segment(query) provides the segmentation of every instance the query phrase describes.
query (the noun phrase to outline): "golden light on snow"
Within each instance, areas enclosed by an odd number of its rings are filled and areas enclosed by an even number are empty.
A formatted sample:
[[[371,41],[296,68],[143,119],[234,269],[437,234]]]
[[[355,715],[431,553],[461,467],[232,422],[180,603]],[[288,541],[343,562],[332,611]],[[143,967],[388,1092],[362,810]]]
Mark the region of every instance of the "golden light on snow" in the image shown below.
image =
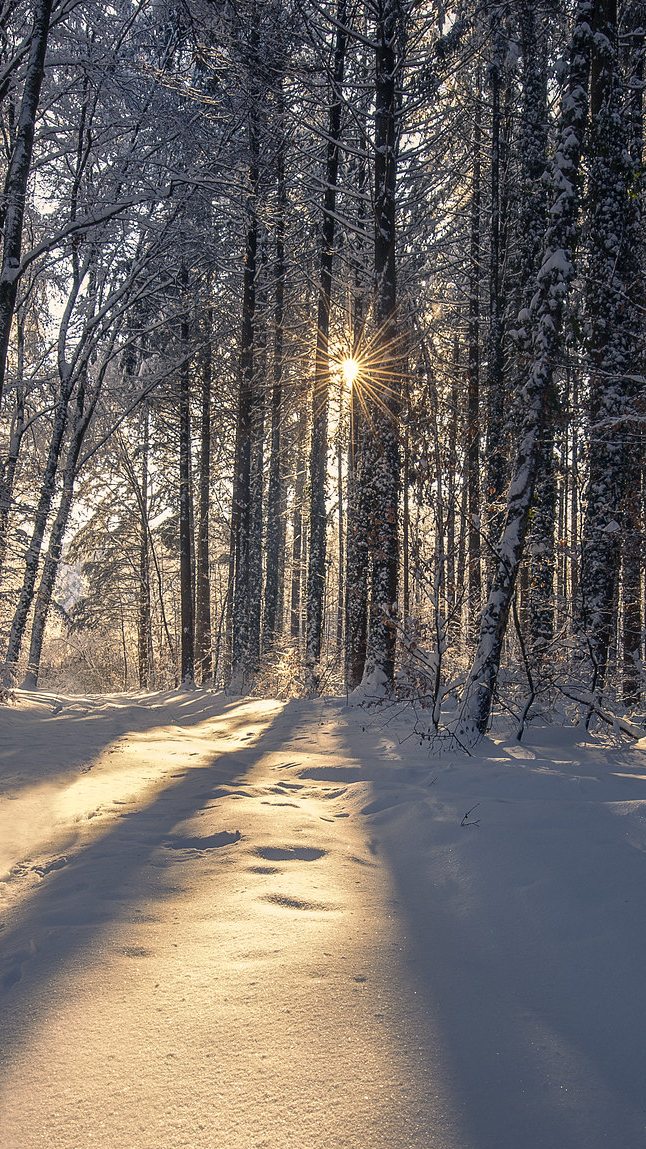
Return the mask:
[[[114,818],[121,818],[154,802],[164,790],[171,789],[187,770],[202,770],[213,762],[215,756],[223,756],[253,745],[283,708],[283,703],[258,700],[227,704],[223,713],[208,713],[202,721],[191,721],[190,702],[179,696],[167,705],[173,705],[179,725],[146,726],[146,718],[142,719],[143,729],[126,731],[90,757],[85,771],[68,783],[65,777],[68,771],[65,746],[49,747],[45,733],[37,755],[44,759],[49,754],[60,753],[60,774],[46,781],[23,785],[13,791],[14,801],[0,805],[0,883],[25,858],[38,853],[46,843],[69,856],[95,840],[112,832]],[[190,710],[185,719],[182,711],[188,705]]]

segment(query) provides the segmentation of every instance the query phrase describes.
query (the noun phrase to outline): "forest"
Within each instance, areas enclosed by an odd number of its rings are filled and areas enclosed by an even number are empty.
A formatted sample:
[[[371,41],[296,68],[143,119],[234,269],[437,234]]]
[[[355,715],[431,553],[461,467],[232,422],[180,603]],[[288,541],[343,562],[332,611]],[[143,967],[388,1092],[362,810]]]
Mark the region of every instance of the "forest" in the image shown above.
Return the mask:
[[[199,685],[281,698],[345,692],[365,702],[384,697],[411,702],[427,716],[429,730],[473,741],[501,710],[522,729],[528,716],[567,706],[588,721],[640,723],[643,707],[645,518],[644,369],[643,97],[646,6],[642,0],[457,0],[147,0],[3,0],[0,8],[1,222],[0,312],[0,624],[4,687],[117,691]]]

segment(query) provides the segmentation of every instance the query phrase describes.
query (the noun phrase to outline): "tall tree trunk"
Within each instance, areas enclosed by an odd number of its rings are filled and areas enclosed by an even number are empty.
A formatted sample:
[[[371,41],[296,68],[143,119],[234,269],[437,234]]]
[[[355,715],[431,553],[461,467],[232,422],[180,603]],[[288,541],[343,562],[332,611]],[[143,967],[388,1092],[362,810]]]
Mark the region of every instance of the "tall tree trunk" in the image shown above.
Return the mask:
[[[30,48],[15,141],[5,181],[4,195],[2,263],[0,269],[0,402],[4,389],[7,355],[18,286],[25,209],[27,198],[27,187],[31,166],[36,119],[45,67],[45,60],[53,0],[35,0]]]
[[[195,629],[196,667],[200,684],[211,683],[213,672],[211,622],[211,590],[209,552],[210,508],[212,355],[211,345],[212,323],[212,312],[209,307],[206,314],[205,344],[202,361],[199,483],[199,505],[196,556],[196,610]]]
[[[252,109],[249,128],[250,161],[243,285],[242,320],[239,367],[239,386],[232,507],[232,552],[234,561],[232,619],[232,679],[237,689],[243,690],[253,678],[257,668],[249,664],[250,554],[251,510],[251,474],[254,400],[254,351],[258,233],[257,202],[259,175],[258,161],[259,151],[259,139],[256,115]]]
[[[547,420],[540,439],[537,475],[528,543],[529,559],[529,628],[531,647],[534,658],[540,663],[553,638],[554,632],[555,528],[557,508],[557,486],[555,470],[555,437],[552,422]]]
[[[273,367],[271,399],[270,448],[267,500],[266,553],[266,571],[263,622],[263,650],[269,651],[274,648],[282,628],[283,606],[283,583],[285,534],[283,506],[282,443],[281,427],[283,399],[285,286],[286,268],[284,239],[285,233],[286,190],[283,152],[281,147],[278,157],[278,177],[276,233],[276,249],[274,269],[275,293]]]
[[[58,401],[55,408],[50,442],[42,478],[40,494],[35,514],[32,534],[25,558],[25,571],[21,590],[12,622],[5,663],[5,681],[10,685],[14,683],[24,635],[35,589],[42,545],[48,518],[55,492],[56,477],[68,415],[68,406],[72,382],[69,377],[62,383]]]
[[[337,489],[338,511],[338,573],[336,641],[337,654],[341,653],[343,646],[343,639],[345,592],[345,571],[344,567],[345,545],[344,518],[343,449],[341,435],[341,428],[339,427],[337,446]]]
[[[307,610],[306,671],[309,689],[317,691],[319,683],[326,567],[326,496],[329,383],[329,333],[334,247],[336,196],[341,128],[342,90],[347,36],[344,29],[347,15],[346,0],[337,0],[337,25],[327,138],[327,152],[323,214],[321,233],[320,268],[314,384],[312,396],[312,432],[310,466],[310,511]]]
[[[455,529],[457,512],[456,481],[458,477],[458,462],[457,445],[459,441],[458,386],[460,367],[460,341],[458,333],[454,337],[453,360],[453,374],[451,379],[449,437],[446,462],[447,480],[446,510],[446,616],[455,623],[455,611],[457,594],[456,579],[456,558]]]
[[[467,500],[469,525],[468,530],[468,588],[469,630],[475,632],[480,617],[482,588],[481,578],[480,517],[480,406],[479,387],[480,365],[480,294],[481,260],[480,248],[481,176],[481,105],[480,76],[478,72],[476,83],[476,101],[473,128],[473,159],[469,279],[469,299],[466,432],[467,444]]]
[[[13,494],[15,478],[20,450],[26,426],[24,382],[24,363],[25,359],[24,340],[24,322],[18,321],[16,333],[16,391],[15,404],[11,424],[8,450],[6,456],[0,463],[0,579],[3,571],[7,553],[9,521],[13,500]]]
[[[634,403],[633,362],[640,353],[642,322],[635,306],[642,275],[640,256],[643,249],[638,198],[628,195],[637,171],[629,153],[629,108],[623,99],[617,57],[617,0],[596,0],[591,88],[591,114],[589,191],[590,238],[589,271],[587,293],[591,333],[589,354],[591,370],[589,410],[588,483],[582,542],[581,617],[592,664],[593,689],[602,686],[607,676],[609,651],[615,635],[617,598],[622,544],[627,552],[638,543],[631,538],[631,515],[624,516],[624,501],[631,487],[637,483],[638,461],[630,441],[635,438],[630,419],[636,414]]]
[[[264,523],[263,508],[264,486],[264,389],[267,367],[266,291],[263,283],[258,294],[259,318],[256,324],[257,363],[254,380],[252,412],[252,430],[250,492],[251,508],[249,545],[249,586],[248,657],[250,666],[257,667],[260,659],[263,588],[263,545]],[[263,254],[263,274],[265,269],[265,259]]]
[[[489,329],[486,383],[487,419],[486,468],[487,529],[494,546],[499,538],[504,518],[504,495],[507,477],[507,463],[505,445],[505,403],[503,365],[501,257],[501,138],[502,118],[501,101],[503,48],[500,10],[496,7],[492,18],[493,56],[489,69],[492,102],[490,190],[491,202],[489,288]]]
[[[362,680],[366,657],[368,622],[368,584],[367,487],[363,465],[366,453],[366,434],[365,417],[357,391],[353,387],[350,402],[350,424],[347,493],[346,564],[346,615],[345,638],[346,662],[346,687],[351,690],[358,686]]]
[[[301,632],[303,565],[303,498],[305,486],[306,463],[305,450],[305,429],[303,417],[297,424],[296,468],[292,528],[291,594],[290,599],[290,632],[293,639],[298,640]]]
[[[43,642],[57,574],[62,554],[63,543],[72,507],[74,487],[81,448],[97,401],[102,381],[102,376],[94,387],[89,404],[85,405],[86,386],[84,379],[80,380],[77,394],[74,426],[62,473],[62,491],[57,513],[51,528],[48,551],[44,561],[38,592],[35,600],[28,665],[23,684],[24,689],[35,689],[38,681]]]
[[[194,685],[195,670],[194,653],[194,607],[192,505],[191,463],[190,389],[189,328],[188,314],[181,321],[181,343],[185,361],[180,372],[179,417],[179,534],[180,556],[180,682],[187,689]]]
[[[518,216],[518,307],[527,310],[530,306],[541,257],[548,212],[547,189],[542,179],[546,164],[548,131],[547,88],[547,55],[543,37],[538,36],[537,10],[533,0],[522,0],[519,11],[521,34],[523,97],[520,144],[520,198]],[[530,643],[534,658],[539,661],[553,638],[555,557],[554,535],[557,498],[553,419],[548,419],[541,435],[537,477],[528,543],[529,561],[525,613],[528,618]],[[523,326],[516,334],[518,345],[524,356],[531,351],[528,335]],[[551,403],[556,406],[555,396],[551,396]]]
[[[537,471],[542,430],[546,420],[548,402],[566,295],[574,274],[573,258],[578,231],[578,178],[582,140],[586,121],[591,35],[590,29],[591,7],[589,0],[578,0],[570,49],[569,76],[561,113],[559,135],[551,176],[554,198],[544,244],[544,254],[531,307],[532,361],[528,378],[521,396],[523,419],[520,442],[508,496],[505,523],[496,558],[488,600],[483,611],[479,641],[460,704],[457,726],[465,738],[476,739],[486,732],[508,618],[513,598],[516,578],[523,552]]]
[[[364,464],[366,444],[366,425],[365,410],[367,399],[363,369],[351,385],[349,400],[349,423],[346,498],[345,629],[345,674],[346,688],[351,691],[361,683],[365,665],[368,624],[368,522],[367,489],[364,479]],[[356,227],[357,247],[354,256],[351,321],[353,356],[360,364],[369,290],[365,270],[370,239],[367,229],[366,203],[369,191],[367,156],[368,142],[366,127],[367,110],[363,108],[359,118],[358,140],[360,147],[357,162],[357,187],[358,197]],[[365,86],[368,91],[368,72],[365,68]]]
[[[148,476],[149,454],[149,403],[146,399],[142,412],[141,443],[140,523],[139,554],[139,570],[137,616],[138,675],[140,688],[145,691],[151,686],[152,652],[150,574],[148,535]]]
[[[643,545],[639,529],[639,515],[640,491],[631,494],[625,513],[625,530],[623,542],[622,565],[623,616],[622,639],[623,668],[622,673],[622,696],[627,707],[638,706],[641,693],[642,649],[642,566],[641,562]]]
[[[396,310],[397,296],[395,248],[396,178],[401,113],[399,97],[403,64],[403,15],[399,0],[380,0],[377,8],[375,44],[375,152],[374,156],[375,204],[374,246],[376,339],[378,344],[379,376],[371,380],[370,424],[371,456],[369,531],[371,567],[369,632],[363,682],[373,688],[390,692],[393,688],[398,610],[398,591],[400,459],[399,451],[400,365],[397,347]]]

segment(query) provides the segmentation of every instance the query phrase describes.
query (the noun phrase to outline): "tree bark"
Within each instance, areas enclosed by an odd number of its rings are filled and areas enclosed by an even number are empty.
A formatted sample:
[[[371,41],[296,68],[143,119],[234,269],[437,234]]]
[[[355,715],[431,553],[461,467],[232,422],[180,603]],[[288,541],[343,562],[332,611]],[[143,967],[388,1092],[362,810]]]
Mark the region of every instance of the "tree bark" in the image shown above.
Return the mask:
[[[31,43],[16,136],[4,186],[4,228],[0,277],[0,402],[3,395],[8,348],[17,294],[22,246],[22,239],[28,180],[31,168],[36,119],[45,67],[45,60],[53,0],[35,0]]]
[[[269,471],[267,496],[266,571],[263,620],[263,650],[268,651],[274,649],[282,628],[283,606],[283,583],[285,535],[283,508],[282,441],[281,429],[283,398],[285,285],[286,267],[284,237],[285,233],[286,190],[283,152],[281,143],[278,158],[278,207],[276,223],[276,249],[274,269],[275,297],[273,362],[271,404]]]
[[[607,677],[610,645],[614,639],[622,544],[627,554],[638,541],[631,537],[631,514],[624,514],[624,503],[639,474],[634,430],[635,404],[634,364],[643,347],[643,322],[635,303],[641,294],[643,241],[638,197],[628,195],[638,172],[630,155],[630,109],[622,98],[617,51],[617,0],[596,0],[594,26],[595,35],[592,65],[589,193],[590,207],[590,245],[587,296],[591,332],[589,357],[591,370],[589,406],[588,481],[581,554],[581,618],[592,665],[593,689],[602,687]]]
[[[482,616],[479,641],[460,704],[457,727],[464,739],[475,740],[484,735],[488,723],[508,618],[525,541],[538,465],[541,434],[545,422],[565,299],[574,274],[573,258],[578,231],[578,178],[582,140],[587,114],[589,67],[591,47],[591,5],[588,0],[578,0],[570,49],[569,78],[561,112],[557,151],[552,165],[551,180],[554,197],[544,244],[544,253],[531,308],[532,360],[529,375],[521,396],[523,419],[520,442],[508,495],[504,529],[497,551],[491,586]]]
[[[254,395],[254,347],[256,300],[256,278],[258,235],[257,201],[259,177],[258,159],[259,151],[258,127],[255,113],[252,109],[249,128],[250,159],[243,285],[242,320],[239,367],[239,385],[232,509],[233,596],[232,613],[232,679],[236,689],[242,690],[255,674],[257,668],[249,664],[250,552],[251,512],[251,471]]]
[[[395,246],[396,178],[400,125],[399,95],[403,62],[403,16],[399,0],[381,0],[378,7],[375,60],[375,145],[374,168],[375,190],[374,262],[375,276],[375,320],[377,332],[379,375],[370,380],[370,504],[368,533],[371,559],[369,632],[363,682],[373,690],[389,692],[393,689],[398,611],[398,592],[400,460],[399,450],[400,368],[397,346],[396,312],[397,296]]]
[[[312,430],[310,464],[310,509],[307,608],[306,670],[308,689],[316,691],[319,685],[326,567],[326,532],[327,526],[326,497],[329,383],[329,334],[334,248],[336,196],[341,128],[342,90],[347,36],[344,29],[346,18],[346,0],[337,0],[337,24],[327,137],[327,152],[323,214],[321,233],[320,266],[314,384],[312,395]]]
[[[84,378],[79,381],[73,430],[67,453],[62,476],[62,491],[57,513],[51,528],[48,551],[44,561],[38,592],[35,601],[27,671],[22,686],[26,689],[35,689],[37,685],[45,630],[62,553],[63,543],[72,507],[74,488],[80,451],[96,405],[104,372],[94,387],[89,404],[85,405],[86,387]]]
[[[145,400],[142,415],[140,507],[139,569],[137,616],[138,676],[140,689],[146,690],[151,686],[152,655],[150,572],[148,537],[149,528],[148,521],[148,472],[149,450],[149,403]]]
[[[185,361],[180,369],[179,390],[179,529],[180,565],[180,680],[183,687],[190,688],[194,685],[194,587],[193,580],[191,512],[192,497],[190,456],[191,452],[190,398],[189,320],[186,314],[181,321],[181,343]]]
[[[467,455],[468,555],[468,607],[470,632],[475,632],[479,622],[482,596],[480,530],[480,406],[479,387],[480,365],[480,289],[481,267],[480,258],[481,166],[481,104],[480,79],[479,72],[476,81],[476,99],[473,128],[473,164],[471,206],[469,285],[468,354],[467,373],[467,416],[466,421]]]
[[[210,307],[206,314],[205,344],[202,361],[199,484],[199,500],[196,557],[196,604],[195,637],[197,677],[202,685],[211,682],[213,673],[211,623],[211,593],[209,551],[210,509],[212,353],[211,344],[212,313]]]

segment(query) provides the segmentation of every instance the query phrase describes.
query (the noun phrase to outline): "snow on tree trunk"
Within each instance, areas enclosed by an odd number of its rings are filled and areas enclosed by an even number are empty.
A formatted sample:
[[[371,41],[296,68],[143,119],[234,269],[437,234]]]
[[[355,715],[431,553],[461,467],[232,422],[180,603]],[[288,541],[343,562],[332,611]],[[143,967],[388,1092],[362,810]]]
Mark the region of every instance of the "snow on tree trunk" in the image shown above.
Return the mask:
[[[285,290],[286,265],[284,240],[285,234],[285,215],[287,203],[283,149],[280,145],[277,159],[278,173],[278,184],[274,274],[275,290],[273,372],[271,399],[269,475],[268,479],[266,541],[266,572],[263,615],[263,651],[273,649],[282,627],[285,530],[284,530],[281,420],[283,416],[283,397]]]
[[[56,477],[68,416],[68,405],[73,381],[69,377],[62,383],[54,414],[51,437],[42,479],[40,493],[36,509],[31,539],[26,553],[23,583],[12,622],[5,663],[5,682],[9,685],[14,685],[24,635],[36,585],[42,545],[48,518],[55,492]]]
[[[7,553],[9,522],[13,501],[14,485],[20,450],[26,426],[26,415],[24,381],[25,346],[24,333],[24,324],[19,317],[16,327],[16,363],[14,408],[9,435],[9,441],[7,453],[0,463],[0,579],[3,571]]]
[[[473,162],[471,206],[469,281],[469,298],[466,429],[467,444],[466,457],[469,527],[468,533],[469,573],[469,624],[475,631],[480,615],[482,587],[480,541],[480,403],[479,388],[480,366],[480,264],[481,158],[481,119],[480,76],[478,71],[476,82],[476,103],[473,130]]]
[[[364,479],[367,430],[364,408],[365,400],[361,383],[356,379],[350,388],[346,499],[345,623],[345,675],[346,689],[353,690],[361,683],[365,665],[368,623],[368,581],[367,492]],[[366,107],[361,109],[358,127],[358,136],[362,151],[357,162],[357,186],[358,196],[355,241],[356,245],[353,255],[352,344],[355,357],[361,359],[361,344],[367,316],[366,254],[371,241],[367,231],[366,204],[369,188],[367,158]]]
[[[374,690],[390,690],[393,686],[398,608],[398,536],[400,477],[399,431],[400,389],[396,319],[396,280],[395,235],[397,158],[400,128],[399,94],[401,79],[403,48],[403,16],[399,0],[380,0],[376,17],[374,167],[375,193],[374,267],[375,271],[375,319],[379,352],[378,376],[370,381],[369,409],[370,417],[366,475],[369,502],[368,535],[370,558],[370,615],[363,684]]]
[[[503,641],[526,536],[538,465],[542,429],[545,421],[565,298],[574,275],[573,257],[578,231],[578,177],[582,140],[587,114],[592,9],[589,0],[580,0],[577,6],[570,48],[568,85],[563,100],[556,152],[551,169],[551,183],[554,194],[544,245],[542,261],[531,306],[532,361],[521,397],[523,418],[519,445],[508,495],[504,527],[497,551],[488,599],[483,611],[479,641],[459,707],[457,727],[463,737],[475,740],[486,732],[498,672]]]
[[[490,241],[489,291],[489,329],[486,380],[487,421],[485,494],[487,509],[487,529],[493,543],[499,538],[504,516],[503,502],[508,475],[508,464],[505,440],[505,411],[506,401],[503,365],[503,326],[501,226],[501,150],[502,112],[501,105],[503,38],[500,9],[494,8],[492,18],[493,58],[488,70],[491,89],[491,145],[490,178],[491,214],[489,235]]]
[[[149,439],[150,405],[146,399],[142,413],[141,460],[141,475],[139,501],[140,518],[139,533],[139,563],[137,620],[138,675],[140,689],[147,689],[151,686],[152,655],[150,571],[148,507],[149,493]]]
[[[341,129],[342,89],[347,37],[344,28],[346,17],[346,0],[337,0],[337,26],[332,79],[332,92],[327,133],[327,153],[320,258],[320,267],[314,383],[312,395],[312,429],[310,467],[310,519],[307,605],[306,672],[309,690],[317,690],[319,683],[326,567],[326,497],[329,383],[329,329],[334,249],[336,196]]]
[[[303,499],[305,486],[306,464],[305,422],[302,416],[296,425],[296,473],[295,478],[292,529],[291,581],[290,596],[290,633],[293,639],[298,641],[301,633],[302,613],[302,594],[304,547],[303,516]]]
[[[592,65],[589,194],[589,247],[587,297],[590,332],[589,357],[590,366],[588,480],[581,553],[581,620],[591,658],[593,687],[601,687],[607,677],[609,649],[614,636],[622,541],[627,552],[637,541],[631,539],[631,516],[624,513],[625,498],[637,481],[638,469],[634,415],[635,385],[633,381],[634,364],[640,352],[643,327],[634,303],[642,275],[640,256],[643,251],[638,197],[629,194],[637,172],[629,151],[629,105],[623,97],[617,58],[617,13],[615,0],[598,0],[595,9],[595,46]]]
[[[232,508],[233,599],[232,617],[232,661],[231,676],[234,687],[241,690],[254,677],[256,667],[248,665],[249,633],[251,499],[251,468],[254,397],[254,348],[256,297],[256,269],[259,225],[257,215],[259,137],[255,113],[251,111],[249,132],[250,144],[249,193],[247,203],[247,222],[243,285],[242,321],[239,366],[239,385],[234,470]]]
[[[530,304],[535,289],[536,271],[541,261],[543,239],[548,219],[547,189],[542,179],[547,157],[548,109],[547,109],[547,53],[544,33],[540,35],[534,0],[525,0],[520,4],[519,19],[521,33],[523,103],[521,112],[519,162],[520,163],[520,191],[518,205],[518,258],[517,260],[518,308],[523,317]],[[527,617],[531,651],[537,659],[551,641],[554,627],[555,521],[557,488],[555,471],[555,437],[551,419],[548,419],[541,436],[535,492],[528,535],[529,569],[527,573],[526,609],[521,613]],[[532,352],[528,333],[521,322],[513,337],[521,357],[515,376],[522,378],[522,356]]]
[[[189,329],[188,316],[184,316],[181,325],[181,339],[183,352],[186,359],[180,370],[179,419],[179,537],[180,559],[180,625],[181,629],[180,658],[180,681],[187,688],[194,684],[194,609],[192,505],[191,461],[190,390]]]
[[[212,363],[211,342],[212,315],[209,307],[205,317],[204,347],[202,365],[199,482],[199,499],[196,556],[196,574],[195,661],[200,683],[209,683],[212,677],[211,594],[209,559],[211,439],[211,409]]]
[[[57,512],[51,529],[47,554],[43,566],[38,592],[35,600],[27,671],[22,686],[26,689],[35,689],[38,681],[43,642],[57,574],[62,554],[63,543],[72,507],[79,456],[101,389],[105,373],[102,369],[86,404],[86,379],[80,379],[77,391],[74,425],[62,473],[62,490]]]
[[[264,392],[261,383],[266,377],[267,362],[266,293],[263,280],[261,280],[262,287],[258,292],[258,306],[259,320],[256,325],[257,365],[255,369],[253,390],[250,486],[250,504],[251,508],[249,548],[248,665],[255,671],[259,664],[261,648],[261,630],[263,583],[264,487]],[[265,258],[263,253],[261,276],[265,269]]]
[[[351,690],[358,686],[362,680],[366,655],[368,612],[368,551],[366,493],[363,470],[366,430],[361,405],[354,387],[350,401],[350,433],[347,490],[345,644],[346,656],[345,676],[347,689]]]
[[[3,393],[8,349],[18,286],[25,208],[27,200],[27,186],[31,168],[36,118],[45,66],[45,60],[53,0],[35,0],[33,25],[31,33],[31,42],[15,140],[5,181],[3,200],[3,233],[2,262],[0,268],[0,401]]]
[[[532,518],[528,541],[529,563],[529,623],[530,645],[532,653],[539,662],[553,638],[554,626],[555,528],[556,523],[557,487],[555,470],[554,431],[548,414],[540,440],[535,490],[531,514]]]

